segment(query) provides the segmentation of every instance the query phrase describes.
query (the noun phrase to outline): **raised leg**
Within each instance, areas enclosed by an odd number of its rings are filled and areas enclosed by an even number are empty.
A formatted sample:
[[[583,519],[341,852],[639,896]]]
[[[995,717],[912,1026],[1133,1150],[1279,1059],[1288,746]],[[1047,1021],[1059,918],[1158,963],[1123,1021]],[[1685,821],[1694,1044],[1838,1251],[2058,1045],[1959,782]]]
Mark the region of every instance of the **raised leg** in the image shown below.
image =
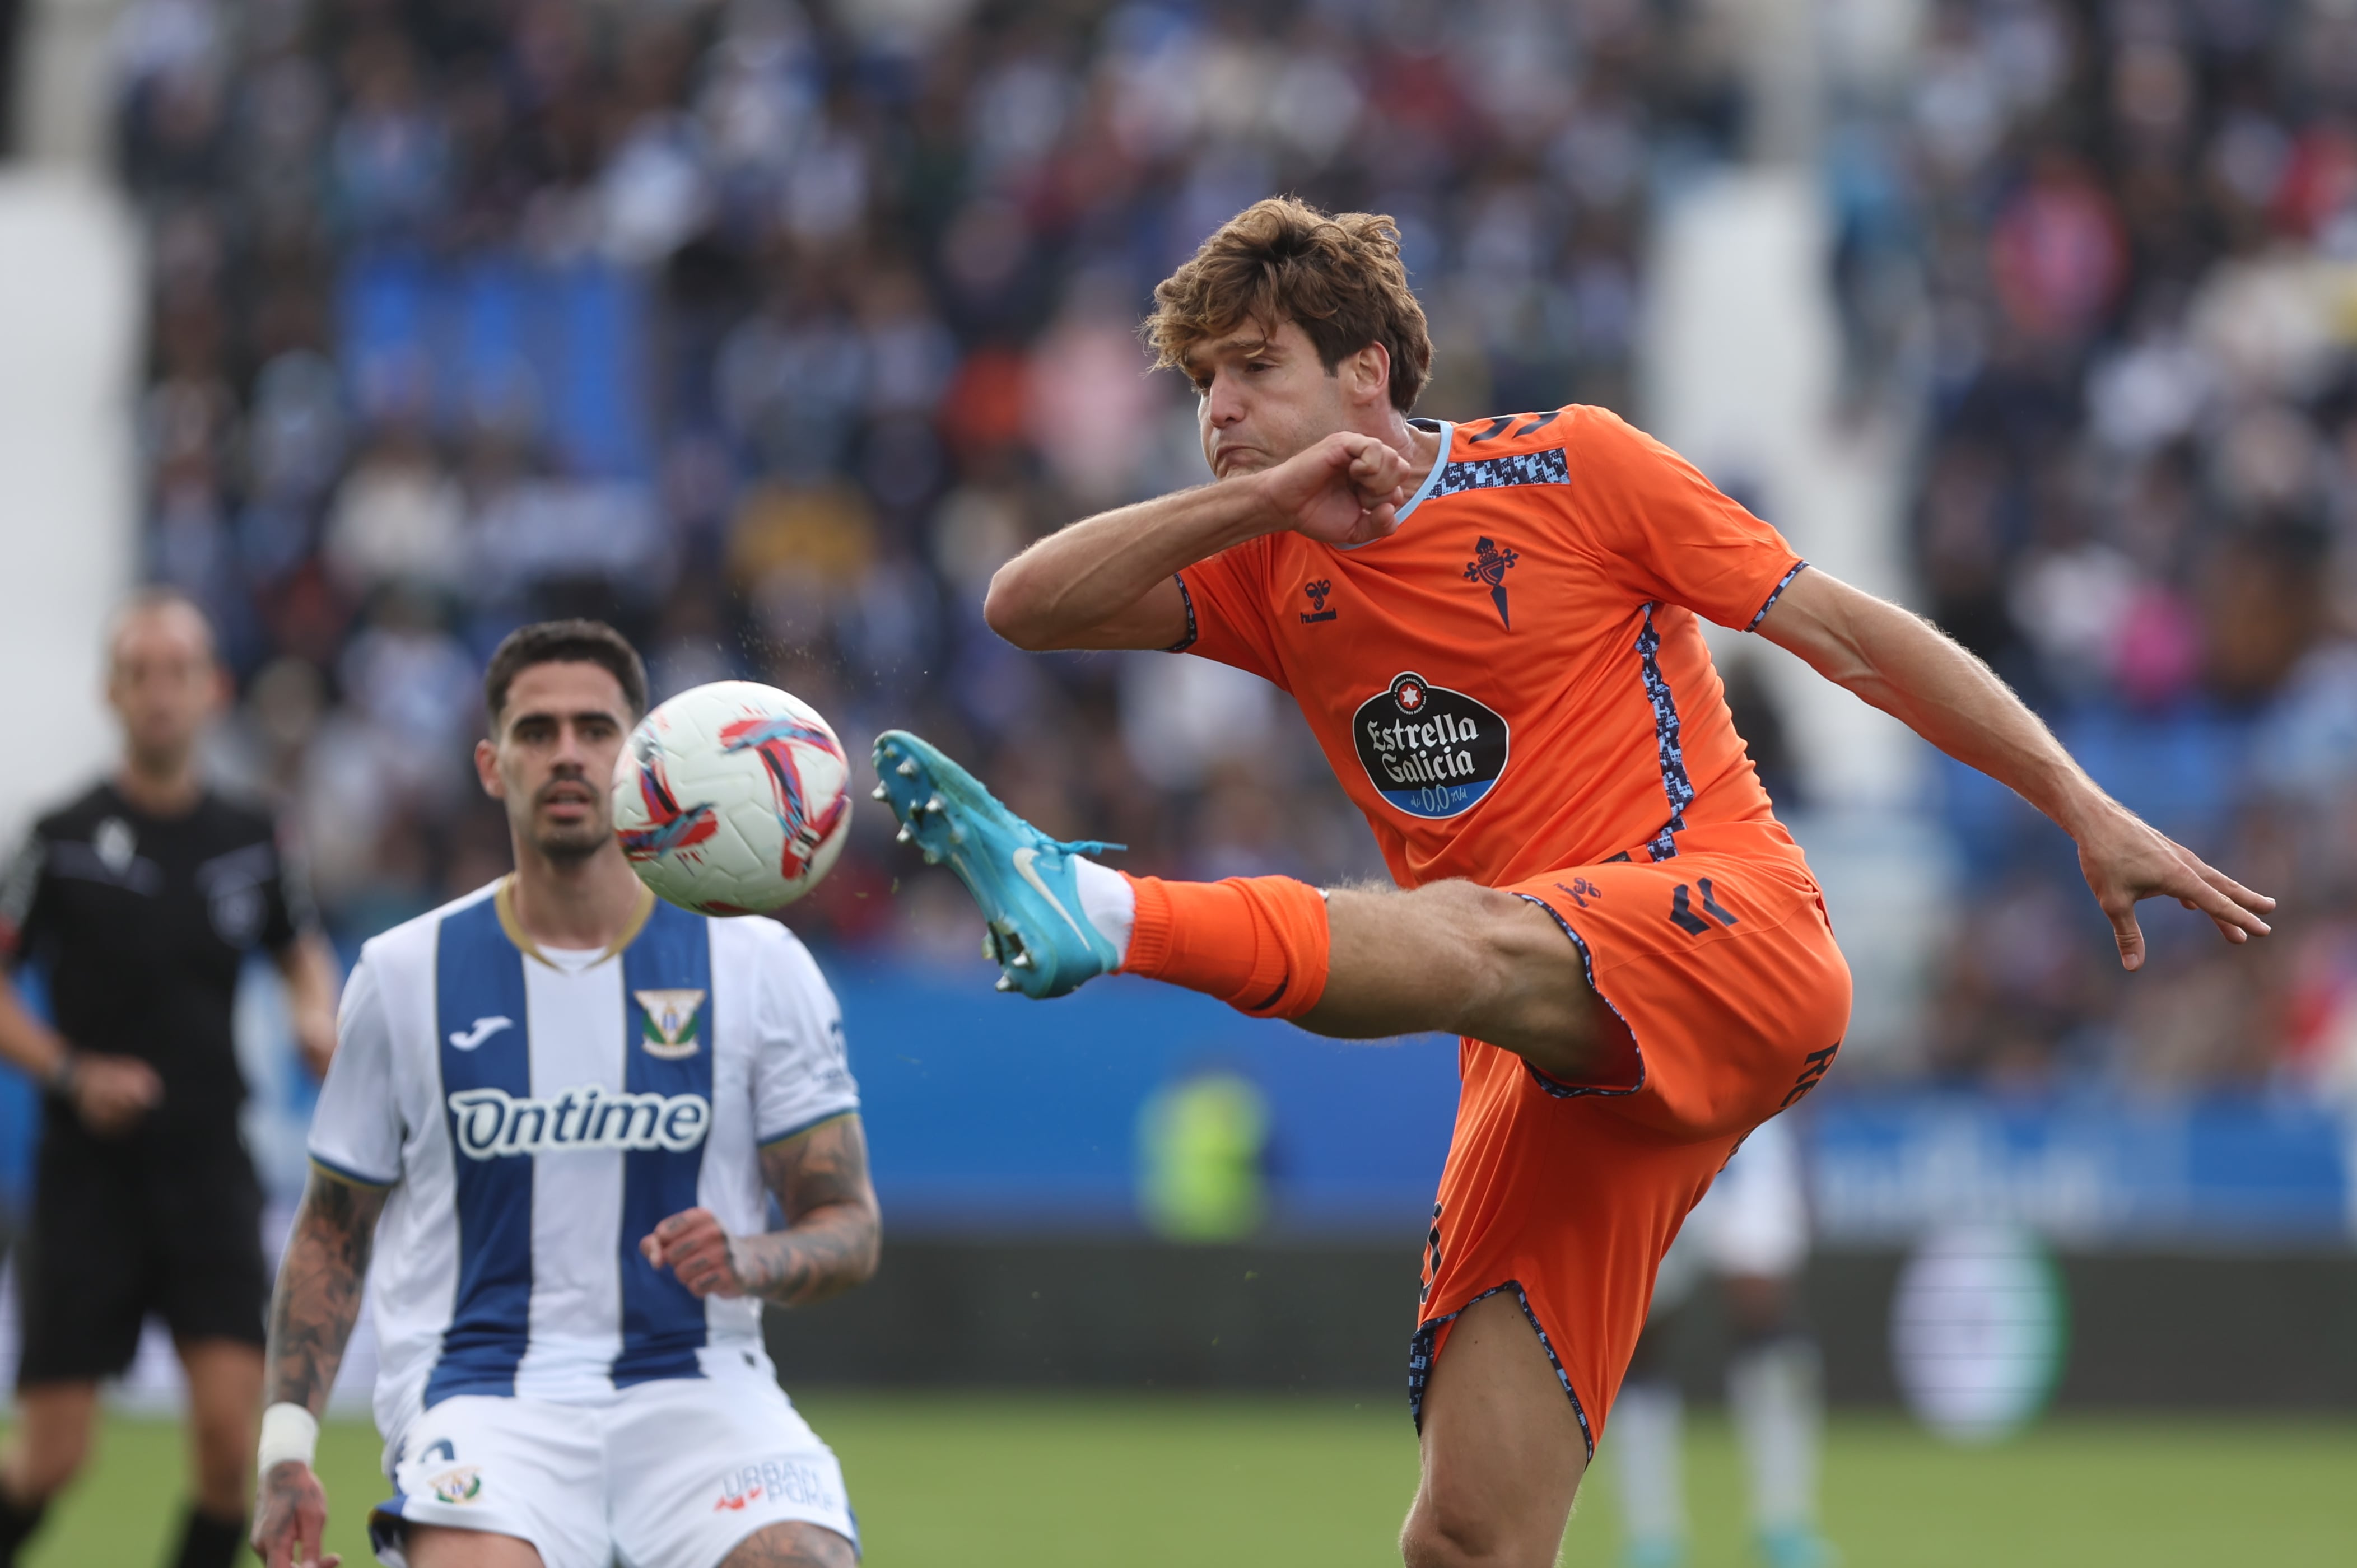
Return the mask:
[[[902,837],[961,878],[984,915],[985,950],[1001,964],[1000,988],[1045,999],[1117,970],[1202,991],[1255,1015],[1284,1017],[1334,1038],[1377,1038],[1432,1030],[1469,1035],[1522,1056],[1544,1073],[1586,1079],[1612,1041],[1609,1014],[1596,1003],[1576,945],[1551,914],[1523,898],[1458,880],[1410,890],[1339,889],[1325,896],[1292,878],[1269,876],[1202,884],[1125,877],[1087,857],[1105,845],[1054,841],[1009,811],[964,769],[918,736],[888,730],[876,743],[878,791],[902,824]]]
[[[1401,1537],[1406,1568],[1552,1568],[1586,1465],[1585,1438],[1577,1415],[1514,1292],[1506,1289],[1475,1302],[1457,1318],[1432,1370],[1423,1406],[1423,1477]]]
[[[1525,899],[1464,881],[1443,881],[1411,891],[1372,888],[1335,889],[1327,899],[1331,942],[1329,974],[1321,999],[1294,1022],[1313,1032],[1340,1038],[1367,1038],[1430,1031],[1470,1036],[1522,1056],[1544,1072],[1577,1080],[1593,1069],[1609,1019],[1584,974],[1577,950],[1549,912]]]

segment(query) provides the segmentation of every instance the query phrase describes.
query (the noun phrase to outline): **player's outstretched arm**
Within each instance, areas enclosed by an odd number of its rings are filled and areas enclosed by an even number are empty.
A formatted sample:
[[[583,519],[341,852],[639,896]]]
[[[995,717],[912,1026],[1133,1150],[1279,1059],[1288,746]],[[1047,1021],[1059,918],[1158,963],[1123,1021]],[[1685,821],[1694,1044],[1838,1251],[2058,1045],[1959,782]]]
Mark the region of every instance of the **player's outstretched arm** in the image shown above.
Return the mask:
[[[1356,544],[1390,533],[1415,482],[1408,457],[1372,435],[1341,431],[1271,467],[1108,511],[1076,522],[1032,545],[996,574],[985,602],[985,619],[996,632],[1026,650],[1169,648],[1188,636],[1187,611],[1174,574],[1228,548],[1263,534],[1295,530],[1329,542]]]
[[[821,1301],[866,1283],[877,1272],[882,1223],[869,1173],[862,1123],[856,1113],[848,1113],[765,1146],[759,1151],[764,1184],[778,1197],[788,1222],[786,1230],[748,1236],[728,1236],[710,1210],[696,1208],[665,1219],[641,1241],[641,1251],[655,1267],[670,1267],[695,1295],[756,1296],[786,1307]]]
[[[386,1198],[384,1191],[336,1179],[314,1169],[287,1243],[271,1305],[266,1356],[270,1407],[295,1406],[315,1422],[324,1406],[360,1310],[374,1228]],[[338,1555],[321,1555],[327,1513],[326,1494],[307,1460],[286,1457],[259,1467],[253,1547],[271,1568],[337,1568]],[[270,1412],[265,1412],[264,1455],[273,1449]]]
[[[2071,834],[2078,847],[2083,874],[2114,928],[2124,969],[2141,968],[2146,949],[2134,908],[2141,899],[2165,896],[2211,917],[2227,941],[2238,943],[2270,931],[2262,916],[2276,901],[2229,878],[2135,816],[2099,788],[2042,723],[1985,663],[1912,613],[1811,568],[1794,578],[1760,621],[1759,632],[1877,708],[1893,714],[1942,750],[2012,788]]]

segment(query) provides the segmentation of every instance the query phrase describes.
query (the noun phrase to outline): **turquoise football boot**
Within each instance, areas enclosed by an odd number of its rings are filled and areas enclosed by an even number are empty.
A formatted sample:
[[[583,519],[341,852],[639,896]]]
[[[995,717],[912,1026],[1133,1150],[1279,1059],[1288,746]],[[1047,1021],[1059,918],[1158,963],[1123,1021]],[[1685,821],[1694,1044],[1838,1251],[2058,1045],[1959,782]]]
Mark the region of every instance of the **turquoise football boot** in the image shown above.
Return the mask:
[[[1803,1524],[1762,1530],[1755,1539],[1759,1556],[1765,1568],[1837,1568],[1841,1553],[1813,1530]]]
[[[1094,841],[1062,842],[1049,838],[996,800],[971,774],[930,744],[906,731],[891,730],[877,736],[872,755],[880,781],[874,796],[888,804],[901,824],[899,839],[918,845],[928,863],[943,863],[961,878],[985,919],[985,954],[1001,966],[998,988],[1041,999],[1062,995],[1119,965],[1115,946],[1089,922],[1080,900],[1071,858],[1125,847]]]
[[[1683,1541],[1673,1537],[1648,1537],[1631,1540],[1624,1547],[1621,1556],[1622,1568],[1686,1568],[1687,1555]]]

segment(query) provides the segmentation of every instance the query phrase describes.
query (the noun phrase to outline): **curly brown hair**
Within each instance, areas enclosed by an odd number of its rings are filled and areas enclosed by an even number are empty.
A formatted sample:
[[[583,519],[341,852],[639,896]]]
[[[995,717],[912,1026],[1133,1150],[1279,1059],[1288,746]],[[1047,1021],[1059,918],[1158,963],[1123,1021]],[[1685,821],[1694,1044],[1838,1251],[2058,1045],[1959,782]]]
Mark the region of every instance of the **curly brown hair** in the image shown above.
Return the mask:
[[[1209,236],[1197,253],[1154,290],[1157,307],[1141,328],[1162,368],[1185,368],[1185,355],[1197,345],[1251,321],[1271,334],[1288,318],[1302,327],[1330,376],[1343,358],[1378,341],[1390,354],[1390,402],[1404,413],[1411,409],[1429,376],[1432,345],[1424,312],[1408,286],[1397,226],[1388,215],[1356,213],[1328,214],[1292,197],[1272,197],[1253,204]]]

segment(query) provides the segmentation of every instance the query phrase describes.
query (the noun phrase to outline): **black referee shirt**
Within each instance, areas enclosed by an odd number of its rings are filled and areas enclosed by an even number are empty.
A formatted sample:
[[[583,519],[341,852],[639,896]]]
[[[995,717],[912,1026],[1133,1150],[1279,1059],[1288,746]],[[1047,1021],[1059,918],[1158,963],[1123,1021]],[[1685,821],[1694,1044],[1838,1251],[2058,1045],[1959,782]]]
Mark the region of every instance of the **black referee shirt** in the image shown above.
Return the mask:
[[[235,1057],[231,1021],[236,984],[245,954],[256,948],[281,953],[317,923],[303,879],[284,860],[269,813],[208,790],[190,811],[170,819],[148,816],[103,782],[71,804],[38,821],[0,885],[0,953],[12,962],[38,961],[48,973],[53,1023],[74,1048],[139,1058],[153,1066],[163,1082],[163,1101],[130,1136],[157,1151],[236,1146],[245,1087]],[[69,1106],[50,1101],[45,1135],[70,1143],[95,1144]]]

